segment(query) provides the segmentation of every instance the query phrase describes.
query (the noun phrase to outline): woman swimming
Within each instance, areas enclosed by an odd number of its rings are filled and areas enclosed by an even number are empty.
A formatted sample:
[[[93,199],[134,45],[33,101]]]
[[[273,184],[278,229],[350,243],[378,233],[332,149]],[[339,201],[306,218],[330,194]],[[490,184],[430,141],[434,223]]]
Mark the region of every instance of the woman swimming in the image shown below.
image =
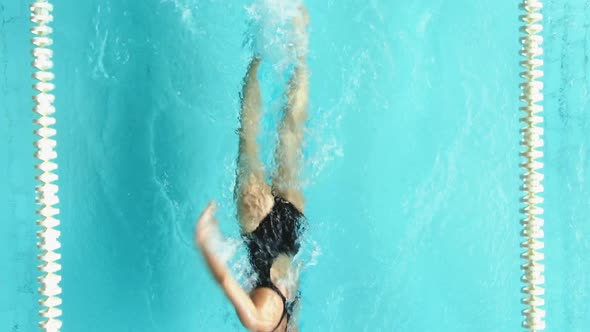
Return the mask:
[[[305,59],[306,51],[298,55],[298,60],[288,86],[282,122],[279,127],[279,138],[275,154],[277,168],[272,177],[272,185],[267,184],[263,166],[259,158],[259,148],[256,141],[262,107],[260,90],[257,73],[262,58],[254,57],[249,65],[243,84],[238,164],[236,191],[239,221],[243,238],[248,248],[250,262],[257,275],[257,281],[254,290],[249,294],[244,290],[231,274],[224,261],[216,255],[215,243],[221,236],[215,217],[215,204],[210,202],[197,221],[195,241],[204,256],[210,270],[232,303],[241,322],[249,330],[261,332],[297,330],[296,324],[290,320],[298,299],[298,285],[296,270],[292,266],[292,261],[299,249],[299,238],[304,227],[304,201],[299,181],[304,127],[307,116],[308,92],[308,73]],[[307,35],[305,31],[308,21],[306,10],[301,6],[301,13],[293,19],[293,27],[303,38],[301,47],[307,48]]]

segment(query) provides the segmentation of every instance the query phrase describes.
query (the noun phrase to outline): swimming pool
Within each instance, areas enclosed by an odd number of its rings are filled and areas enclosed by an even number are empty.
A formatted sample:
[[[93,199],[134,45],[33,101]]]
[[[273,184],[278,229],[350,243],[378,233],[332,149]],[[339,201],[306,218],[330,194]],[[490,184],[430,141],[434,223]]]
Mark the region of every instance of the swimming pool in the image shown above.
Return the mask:
[[[516,2],[452,1],[393,2],[384,0],[335,2],[327,1],[307,2],[312,22],[310,51],[311,103],[306,155],[306,192],[311,241],[318,245],[317,264],[307,269],[302,281],[303,304],[300,319],[301,331],[508,331],[517,329],[520,324],[519,173],[518,7]],[[243,43],[248,20],[247,1],[179,0],[129,1],[91,0],[83,2],[65,1],[55,5],[55,45],[63,255],[63,316],[65,331],[238,331],[242,329],[230,306],[207,272],[191,245],[193,222],[204,205],[213,197],[220,201],[222,228],[236,235],[232,201],[239,88],[249,54]],[[547,322],[549,330],[584,331],[590,323],[590,273],[588,206],[590,194],[585,178],[590,177],[587,62],[589,8],[583,0],[545,1],[545,185]],[[30,103],[28,9],[25,1],[0,3],[0,92],[3,100],[0,121],[0,209],[4,228],[0,233],[0,329],[14,331],[33,331],[38,320],[33,192],[33,155]],[[276,74],[267,69],[263,89],[268,101],[279,93]],[[271,115],[264,125],[270,129],[274,123]],[[270,159],[270,147],[263,154]]]

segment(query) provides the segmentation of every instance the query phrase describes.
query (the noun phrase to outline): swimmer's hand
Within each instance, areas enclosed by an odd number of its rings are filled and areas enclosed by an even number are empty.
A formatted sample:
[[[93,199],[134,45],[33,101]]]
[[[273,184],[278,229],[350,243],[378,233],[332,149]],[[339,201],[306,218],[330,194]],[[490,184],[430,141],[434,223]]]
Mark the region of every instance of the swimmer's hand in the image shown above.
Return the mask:
[[[206,207],[197,221],[194,240],[196,245],[201,251],[212,274],[219,283],[222,283],[228,274],[228,270],[225,264],[216,254],[216,249],[223,240],[222,234],[219,230],[218,223],[214,216],[217,209],[216,203],[212,201]]]
[[[217,210],[217,206],[215,202],[211,201],[206,207],[198,219],[196,227],[195,236],[195,244],[202,249],[209,243],[211,239],[219,235],[218,223],[215,217],[215,214]]]

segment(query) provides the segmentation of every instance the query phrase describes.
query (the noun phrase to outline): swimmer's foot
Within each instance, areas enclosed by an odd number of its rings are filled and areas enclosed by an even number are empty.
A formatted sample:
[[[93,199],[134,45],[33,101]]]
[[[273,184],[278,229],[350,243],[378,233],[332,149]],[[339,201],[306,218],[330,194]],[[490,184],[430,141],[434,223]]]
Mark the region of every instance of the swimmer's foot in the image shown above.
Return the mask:
[[[301,30],[305,30],[310,20],[309,21],[309,16],[307,8],[303,5],[300,5],[298,9],[300,13],[299,15],[294,16],[293,20],[293,24],[296,29]]]
[[[248,72],[247,76],[256,75],[256,74],[258,71],[258,69],[262,60],[262,58],[260,55],[256,54],[252,57],[248,67]]]
[[[307,27],[310,22],[308,12],[305,6],[301,5],[299,9],[300,14],[293,17],[293,24],[295,44],[295,49],[298,57],[300,61],[304,61],[308,51],[308,36]]]

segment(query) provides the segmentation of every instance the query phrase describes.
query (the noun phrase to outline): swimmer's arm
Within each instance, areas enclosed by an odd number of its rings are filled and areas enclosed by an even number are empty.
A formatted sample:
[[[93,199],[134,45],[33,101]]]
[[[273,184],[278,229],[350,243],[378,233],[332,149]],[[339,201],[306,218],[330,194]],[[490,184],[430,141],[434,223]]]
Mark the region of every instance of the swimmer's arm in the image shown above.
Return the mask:
[[[275,326],[277,322],[268,320],[264,318],[254,304],[250,297],[233,277],[230,273],[227,273],[220,283],[226,295],[232,303],[241,322],[247,330],[258,331],[271,331]]]
[[[271,330],[276,323],[263,318],[250,297],[231,274],[225,263],[216,256],[210,241],[212,237],[217,236],[216,232],[219,232],[216,221],[214,217],[215,209],[215,205],[211,202],[206,208],[199,218],[196,229],[195,243],[200,249],[211,272],[221,287],[228,298],[232,303],[240,320],[245,327],[250,330],[261,331]]]
[[[229,271],[226,265],[216,257],[214,253],[209,250],[205,244],[200,247],[209,268],[218,283],[222,288],[227,297],[233,305],[240,320],[245,327],[251,330],[259,330],[257,327],[259,326],[257,316],[258,311],[248,294],[245,292]]]

